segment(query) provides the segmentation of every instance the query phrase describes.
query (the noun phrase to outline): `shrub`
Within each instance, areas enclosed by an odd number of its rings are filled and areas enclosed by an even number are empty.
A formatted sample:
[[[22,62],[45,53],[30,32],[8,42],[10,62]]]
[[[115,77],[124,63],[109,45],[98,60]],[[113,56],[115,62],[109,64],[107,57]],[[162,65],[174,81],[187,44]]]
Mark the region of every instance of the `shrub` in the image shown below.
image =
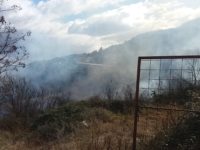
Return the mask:
[[[50,110],[39,116],[34,122],[32,126],[32,129],[35,135],[44,140],[48,140],[46,141],[57,139],[63,136],[63,135],[68,134],[74,131],[74,129],[78,124],[79,122],[83,120],[83,113],[85,109],[86,108],[70,103],[65,106],[61,107],[60,107],[54,110]]]
[[[133,100],[103,100],[98,97],[93,97],[88,101],[83,102],[86,106],[90,107],[103,108],[111,111],[115,113],[129,114],[133,112]]]
[[[101,108],[91,108],[87,110],[84,115],[84,119],[87,120],[91,121],[98,120],[105,122],[109,122],[113,120],[114,114],[111,112],[105,109]]]
[[[157,135],[156,136],[149,144],[150,145],[146,146],[146,150],[158,150],[162,149],[167,150],[195,150],[200,149],[200,127],[199,129],[200,123],[200,114],[196,114],[192,113],[188,115],[181,121],[175,126],[171,128],[167,131],[163,131]]]
[[[28,82],[23,78],[18,78],[20,79],[10,77],[6,77],[1,80],[0,89],[0,112],[1,116],[0,120],[2,123],[2,127],[4,123],[5,125],[3,126],[7,126],[7,130],[8,128],[12,129],[12,128],[21,126],[22,128],[27,127],[27,126],[32,120],[34,118],[39,114],[41,110],[39,106],[40,106],[41,102],[39,98],[40,95],[38,91],[30,84],[32,83]]]

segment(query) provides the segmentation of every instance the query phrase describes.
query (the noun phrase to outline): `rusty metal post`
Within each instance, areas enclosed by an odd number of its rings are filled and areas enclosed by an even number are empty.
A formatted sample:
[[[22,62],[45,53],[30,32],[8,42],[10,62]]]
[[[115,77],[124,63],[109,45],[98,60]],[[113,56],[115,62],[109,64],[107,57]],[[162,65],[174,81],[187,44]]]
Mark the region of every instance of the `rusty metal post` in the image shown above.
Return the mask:
[[[136,150],[137,140],[136,142],[137,134],[137,124],[138,120],[139,104],[139,96],[140,80],[140,75],[141,61],[141,57],[138,57],[137,73],[136,88],[135,96],[134,105],[135,106],[134,109],[135,107],[134,114],[134,122],[133,137],[133,141],[132,150]]]

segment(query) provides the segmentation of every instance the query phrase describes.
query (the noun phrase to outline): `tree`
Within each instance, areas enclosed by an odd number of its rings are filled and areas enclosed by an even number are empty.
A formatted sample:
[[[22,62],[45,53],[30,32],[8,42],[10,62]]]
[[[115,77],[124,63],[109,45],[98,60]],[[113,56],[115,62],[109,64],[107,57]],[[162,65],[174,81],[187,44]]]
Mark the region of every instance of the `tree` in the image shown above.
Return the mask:
[[[199,60],[197,59],[193,59],[192,61],[188,63],[189,67],[188,65],[189,72],[191,75],[193,84],[195,85],[193,86],[197,86],[199,83],[198,84],[199,80],[200,74]]]
[[[133,90],[131,85],[126,85],[126,87],[124,89],[124,99],[128,101],[132,101],[133,99],[133,94],[134,96]]]
[[[103,90],[105,97],[109,100],[114,100],[115,96],[118,94],[116,84],[117,83],[113,82],[113,80],[108,81],[105,85],[104,90],[103,88],[104,92]]]
[[[6,9],[4,4],[7,3],[3,0],[0,0],[0,75],[10,70],[17,70],[18,67],[25,67],[25,63],[24,65],[23,60],[28,54],[28,53],[25,47],[20,44],[20,41],[26,40],[24,39],[32,33],[28,32],[24,33],[19,33],[17,29],[11,23],[6,21],[5,15],[2,14],[7,12],[19,9],[21,8],[15,5],[14,5]]]

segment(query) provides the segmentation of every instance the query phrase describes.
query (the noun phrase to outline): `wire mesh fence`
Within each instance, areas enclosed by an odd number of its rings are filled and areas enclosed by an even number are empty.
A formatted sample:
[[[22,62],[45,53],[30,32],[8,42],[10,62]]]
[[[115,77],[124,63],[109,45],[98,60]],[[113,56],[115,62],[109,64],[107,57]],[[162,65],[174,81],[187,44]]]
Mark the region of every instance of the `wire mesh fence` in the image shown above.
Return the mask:
[[[191,113],[193,114],[200,113],[200,55],[196,56],[164,56],[142,57],[138,57],[137,79],[135,105],[135,120],[134,124],[133,145],[133,150],[144,149],[151,149],[147,147],[149,147],[151,142],[160,135],[165,136],[166,132],[167,132],[178,124]]]

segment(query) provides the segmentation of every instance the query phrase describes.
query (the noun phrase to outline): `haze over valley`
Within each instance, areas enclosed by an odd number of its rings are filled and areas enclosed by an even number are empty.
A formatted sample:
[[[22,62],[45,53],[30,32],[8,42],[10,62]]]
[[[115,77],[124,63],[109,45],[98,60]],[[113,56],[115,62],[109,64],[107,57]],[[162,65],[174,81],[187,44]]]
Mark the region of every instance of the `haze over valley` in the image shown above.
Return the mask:
[[[92,96],[101,95],[107,83],[112,81],[117,90],[121,92],[125,86],[130,85],[134,86],[136,73],[135,72],[137,60],[137,56],[160,55],[172,55],[199,54],[200,44],[199,45],[200,29],[200,19],[195,19],[184,24],[176,28],[154,31],[141,34],[121,44],[111,46],[107,48],[101,48],[92,52],[88,53],[78,54],[73,54],[68,56],[58,57],[53,59],[42,61],[36,61],[28,64],[26,68],[22,70],[22,77],[24,74],[27,79],[32,81],[37,86],[46,86],[51,88],[49,89],[56,89],[63,90],[67,91],[71,93],[75,99],[86,98]]]

